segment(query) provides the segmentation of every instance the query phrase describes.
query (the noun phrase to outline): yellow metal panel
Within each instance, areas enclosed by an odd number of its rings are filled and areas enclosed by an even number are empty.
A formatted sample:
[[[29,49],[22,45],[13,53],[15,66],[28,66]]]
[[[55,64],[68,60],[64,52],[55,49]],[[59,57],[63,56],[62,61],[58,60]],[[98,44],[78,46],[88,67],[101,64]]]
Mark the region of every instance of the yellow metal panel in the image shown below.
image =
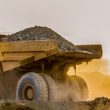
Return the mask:
[[[3,52],[20,52],[35,51],[47,51],[52,50],[57,48],[58,50],[58,46],[56,42],[54,41],[48,40],[50,41],[42,40],[40,41],[21,41],[7,42],[1,42],[0,45],[0,51]]]
[[[13,69],[17,67],[22,66],[26,64],[28,64],[34,61],[47,57],[48,56],[44,53],[46,52],[38,52],[34,53],[5,53],[3,56],[5,57],[2,57],[2,61],[1,61],[3,69],[3,71],[5,71]]]
[[[12,62],[2,62],[2,67],[3,71],[7,71],[20,66],[20,63],[18,62],[14,62],[10,61]]]
[[[25,60],[31,57],[34,57],[34,60],[37,60],[47,57],[47,54],[44,52],[31,52],[33,53],[29,52],[23,52],[25,53],[21,52],[23,53],[3,53],[3,56],[2,56],[0,61],[2,62],[3,61],[20,61]]]
[[[59,52],[57,43],[54,41],[50,41],[52,40],[47,41],[41,40],[43,41],[22,41],[6,42],[1,42],[0,45],[0,61],[2,64],[3,71],[5,71],[10,70],[23,65],[27,64],[40,59],[56,54]]]
[[[30,57],[34,56],[40,52],[17,52],[13,53],[15,52],[9,52],[11,53],[4,52],[6,53],[2,53],[2,61],[20,61]],[[42,52],[41,51],[41,53],[42,53]]]

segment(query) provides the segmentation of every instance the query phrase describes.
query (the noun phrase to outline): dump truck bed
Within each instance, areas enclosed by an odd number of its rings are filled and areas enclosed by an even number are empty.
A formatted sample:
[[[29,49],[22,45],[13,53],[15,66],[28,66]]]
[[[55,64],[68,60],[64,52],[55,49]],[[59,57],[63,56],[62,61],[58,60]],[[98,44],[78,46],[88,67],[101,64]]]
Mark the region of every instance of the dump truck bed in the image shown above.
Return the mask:
[[[2,70],[5,71],[21,66],[41,59],[48,58],[55,60],[61,60],[62,62],[62,59],[66,61],[66,60],[70,60],[69,63],[71,62],[72,63],[77,59],[82,62],[83,61],[88,61],[92,59],[96,59],[101,57],[102,55],[102,49],[101,45],[76,45],[72,51],[64,51],[58,48],[58,45],[56,41],[52,40],[38,40],[36,41],[23,41],[5,42],[1,42],[0,45],[0,61],[2,66]]]

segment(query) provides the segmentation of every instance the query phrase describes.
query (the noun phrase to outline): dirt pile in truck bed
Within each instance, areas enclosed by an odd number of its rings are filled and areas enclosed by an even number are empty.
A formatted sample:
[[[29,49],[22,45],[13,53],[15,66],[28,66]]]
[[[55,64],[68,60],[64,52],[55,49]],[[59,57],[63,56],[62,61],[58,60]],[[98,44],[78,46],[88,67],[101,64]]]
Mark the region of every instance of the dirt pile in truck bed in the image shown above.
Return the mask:
[[[92,101],[84,102],[25,102],[27,101],[23,102],[10,101],[8,100],[9,101],[6,100],[2,101],[1,99],[0,104],[0,110],[110,110],[110,99],[109,99],[102,97],[103,98],[98,98]]]
[[[14,34],[10,35],[6,38],[9,38],[4,40],[12,41],[16,41],[31,40],[53,40],[57,41],[58,45],[61,50],[68,51],[74,50],[75,48],[74,44],[73,44],[70,42],[66,40],[61,36],[49,28],[45,27],[35,26],[36,27],[31,27],[23,30]]]

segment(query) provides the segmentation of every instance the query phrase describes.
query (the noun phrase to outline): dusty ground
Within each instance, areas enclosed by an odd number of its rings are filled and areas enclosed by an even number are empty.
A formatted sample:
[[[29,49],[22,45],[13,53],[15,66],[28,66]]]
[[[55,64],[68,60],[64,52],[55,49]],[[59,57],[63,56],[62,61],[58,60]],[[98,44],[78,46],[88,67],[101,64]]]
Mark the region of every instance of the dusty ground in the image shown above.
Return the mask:
[[[84,102],[60,102],[62,103],[56,102],[36,102],[38,103],[34,102],[20,102],[5,100],[1,100],[0,103],[0,110],[110,110],[110,99],[109,99],[102,97],[103,98],[98,98],[92,101]]]
[[[35,110],[26,105],[20,102],[13,101],[5,100],[0,100],[0,110]]]

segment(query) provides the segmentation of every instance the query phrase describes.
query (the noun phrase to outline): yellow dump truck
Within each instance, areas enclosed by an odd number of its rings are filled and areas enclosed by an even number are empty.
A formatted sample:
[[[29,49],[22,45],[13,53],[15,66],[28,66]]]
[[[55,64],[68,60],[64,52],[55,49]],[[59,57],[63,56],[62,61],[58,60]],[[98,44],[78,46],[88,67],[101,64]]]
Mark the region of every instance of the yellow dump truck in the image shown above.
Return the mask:
[[[67,73],[68,69],[73,66],[76,70],[76,65],[78,65],[82,63],[83,62],[88,62],[92,60],[93,59],[97,59],[101,58],[102,54],[102,46],[97,44],[98,45],[74,45],[74,52],[73,50],[69,51],[67,51],[60,49],[56,40],[48,39],[43,39],[41,40],[16,41],[4,41],[0,42],[0,94],[0,98],[3,99],[7,99],[28,100],[33,100],[40,101],[38,100],[49,101],[60,101],[59,95],[63,96],[67,90],[62,89],[66,87],[66,83],[70,87],[72,94],[75,97],[69,96],[65,96],[70,98],[67,99],[70,100],[76,100],[74,101],[82,100],[86,100],[88,97],[88,88],[86,82],[80,77],[76,75],[72,76],[68,76]]]

